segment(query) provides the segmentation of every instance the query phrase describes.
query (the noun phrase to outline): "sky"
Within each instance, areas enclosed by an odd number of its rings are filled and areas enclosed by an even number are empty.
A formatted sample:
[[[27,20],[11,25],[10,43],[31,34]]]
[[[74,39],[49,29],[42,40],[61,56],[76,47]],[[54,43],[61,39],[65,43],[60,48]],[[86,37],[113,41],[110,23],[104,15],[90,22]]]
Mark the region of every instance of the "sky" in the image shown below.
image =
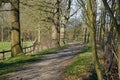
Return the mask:
[[[71,10],[70,15],[72,15],[75,11],[79,9],[81,7],[77,4],[77,0],[73,0],[71,7]],[[75,15],[70,18],[75,18],[79,19],[80,17],[81,10],[79,10]]]
[[[73,0],[71,7],[71,9],[70,16],[72,14],[77,10],[78,10],[78,8],[80,8],[80,5],[77,3],[77,0]],[[74,16],[70,17],[73,18],[80,20],[82,19],[81,16],[82,14],[81,9],[80,9],[79,10]],[[100,13],[101,4],[102,4],[101,0],[97,0],[97,13]],[[99,16],[98,17],[99,19]]]

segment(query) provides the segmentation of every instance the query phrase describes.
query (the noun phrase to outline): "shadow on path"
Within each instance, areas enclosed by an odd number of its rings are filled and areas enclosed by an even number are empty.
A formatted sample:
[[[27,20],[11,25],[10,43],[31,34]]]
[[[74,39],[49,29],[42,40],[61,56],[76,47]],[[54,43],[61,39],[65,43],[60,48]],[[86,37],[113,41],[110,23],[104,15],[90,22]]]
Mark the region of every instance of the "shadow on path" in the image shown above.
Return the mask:
[[[65,67],[69,65],[71,61],[71,59],[85,46],[79,43],[70,43],[68,48],[61,50],[60,49],[57,53],[53,54],[45,55],[44,58],[41,59],[41,60],[26,66],[27,67],[24,67],[20,69],[18,70],[20,71],[13,72],[9,74],[10,76],[6,79],[3,80],[59,80],[61,76],[64,71]],[[1,78],[0,80],[2,80]]]

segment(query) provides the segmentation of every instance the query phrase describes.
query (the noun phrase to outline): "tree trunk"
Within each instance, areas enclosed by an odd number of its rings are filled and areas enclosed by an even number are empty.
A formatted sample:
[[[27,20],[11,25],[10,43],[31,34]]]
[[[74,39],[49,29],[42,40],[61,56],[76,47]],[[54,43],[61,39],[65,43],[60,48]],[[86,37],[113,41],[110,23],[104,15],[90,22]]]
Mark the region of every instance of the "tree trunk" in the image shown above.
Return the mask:
[[[94,62],[95,68],[98,78],[98,80],[103,80],[103,77],[100,65],[99,60],[97,53],[96,39],[96,33],[94,32],[91,33],[92,45],[92,51],[94,58]]]
[[[117,0],[117,21],[118,23],[117,28],[118,30],[117,29],[118,33],[118,70],[119,80],[120,80],[120,0]]]
[[[120,80],[120,35],[119,33],[118,40],[118,70],[119,80]]]
[[[4,42],[4,13],[2,13],[3,18],[2,16],[1,27],[1,42]]]
[[[96,40],[96,25],[95,27],[96,21],[96,16],[94,14],[96,13],[94,8],[93,7],[92,3],[95,3],[94,5],[95,7],[96,2],[96,0],[87,0],[87,5],[88,11],[89,15],[88,13],[89,17],[89,24],[88,22],[91,32],[90,30],[92,42],[92,50],[94,61],[95,68],[98,78],[98,80],[103,80],[103,77],[100,65],[99,60],[97,53],[97,49]]]
[[[1,25],[2,30],[1,33],[1,42],[4,42],[4,32],[3,25]]]
[[[65,32],[66,24],[67,24],[70,17],[70,10],[71,4],[71,0],[69,0],[65,2],[67,6],[65,9],[65,14],[64,11],[60,12],[61,14],[60,19],[61,17],[61,23],[62,23],[60,27],[60,46],[64,45],[65,43]],[[63,6],[59,5],[60,8],[58,9],[62,10]]]
[[[54,19],[53,24],[55,26],[52,26],[52,43],[53,47],[61,46],[60,45],[60,0],[56,0],[55,5],[55,14],[53,15]]]
[[[119,80],[120,80],[120,26],[117,27],[119,27],[118,34],[118,70]]]
[[[60,28],[60,46],[63,46],[65,44],[65,40],[64,42],[65,38],[64,40],[65,36],[65,27],[64,26]]]
[[[38,31],[38,43],[37,41],[38,45],[38,50],[39,52],[42,48],[41,39],[41,28],[39,28]]]
[[[58,46],[58,37],[57,30],[55,26],[52,26],[52,47],[54,47]]]
[[[16,56],[15,55],[23,53],[21,45],[20,34],[21,34],[20,31],[20,23],[19,10],[19,0],[15,0],[17,1],[12,2],[12,9],[15,11],[12,11],[14,16],[13,19],[14,19],[12,23],[11,37],[11,41],[12,49],[11,47],[12,51],[12,56]]]
[[[89,42],[90,38],[89,40],[90,34],[88,31],[87,38],[87,43],[89,43]]]
[[[84,43],[88,42],[87,41],[87,28],[83,28],[85,29],[84,32]]]

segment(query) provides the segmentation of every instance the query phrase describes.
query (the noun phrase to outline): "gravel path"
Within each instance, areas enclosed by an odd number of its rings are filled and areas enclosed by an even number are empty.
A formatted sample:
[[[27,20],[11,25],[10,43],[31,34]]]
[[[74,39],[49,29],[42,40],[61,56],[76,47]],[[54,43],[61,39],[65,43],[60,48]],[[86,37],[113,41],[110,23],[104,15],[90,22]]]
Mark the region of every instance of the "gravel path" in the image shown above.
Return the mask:
[[[9,78],[5,79],[6,80],[59,80],[63,77],[62,74],[63,73],[66,66],[69,65],[72,59],[80,50],[80,49],[84,46],[78,43],[70,43],[68,48],[58,51],[56,54],[51,54],[47,55],[41,59],[41,60],[34,63],[26,66],[26,67],[21,68],[20,70],[9,74],[10,75]]]

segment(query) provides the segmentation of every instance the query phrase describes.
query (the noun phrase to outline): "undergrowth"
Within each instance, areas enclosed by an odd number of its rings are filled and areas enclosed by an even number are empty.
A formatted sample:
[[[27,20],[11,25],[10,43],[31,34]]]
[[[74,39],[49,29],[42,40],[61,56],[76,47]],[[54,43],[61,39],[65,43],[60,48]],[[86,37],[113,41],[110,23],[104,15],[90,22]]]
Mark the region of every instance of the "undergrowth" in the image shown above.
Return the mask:
[[[93,57],[91,50],[90,44],[88,44],[84,47],[86,48],[83,48],[79,54],[74,58],[73,59],[72,63],[66,68],[65,75],[65,79],[63,80],[97,80],[97,78],[96,74],[94,70]]]

